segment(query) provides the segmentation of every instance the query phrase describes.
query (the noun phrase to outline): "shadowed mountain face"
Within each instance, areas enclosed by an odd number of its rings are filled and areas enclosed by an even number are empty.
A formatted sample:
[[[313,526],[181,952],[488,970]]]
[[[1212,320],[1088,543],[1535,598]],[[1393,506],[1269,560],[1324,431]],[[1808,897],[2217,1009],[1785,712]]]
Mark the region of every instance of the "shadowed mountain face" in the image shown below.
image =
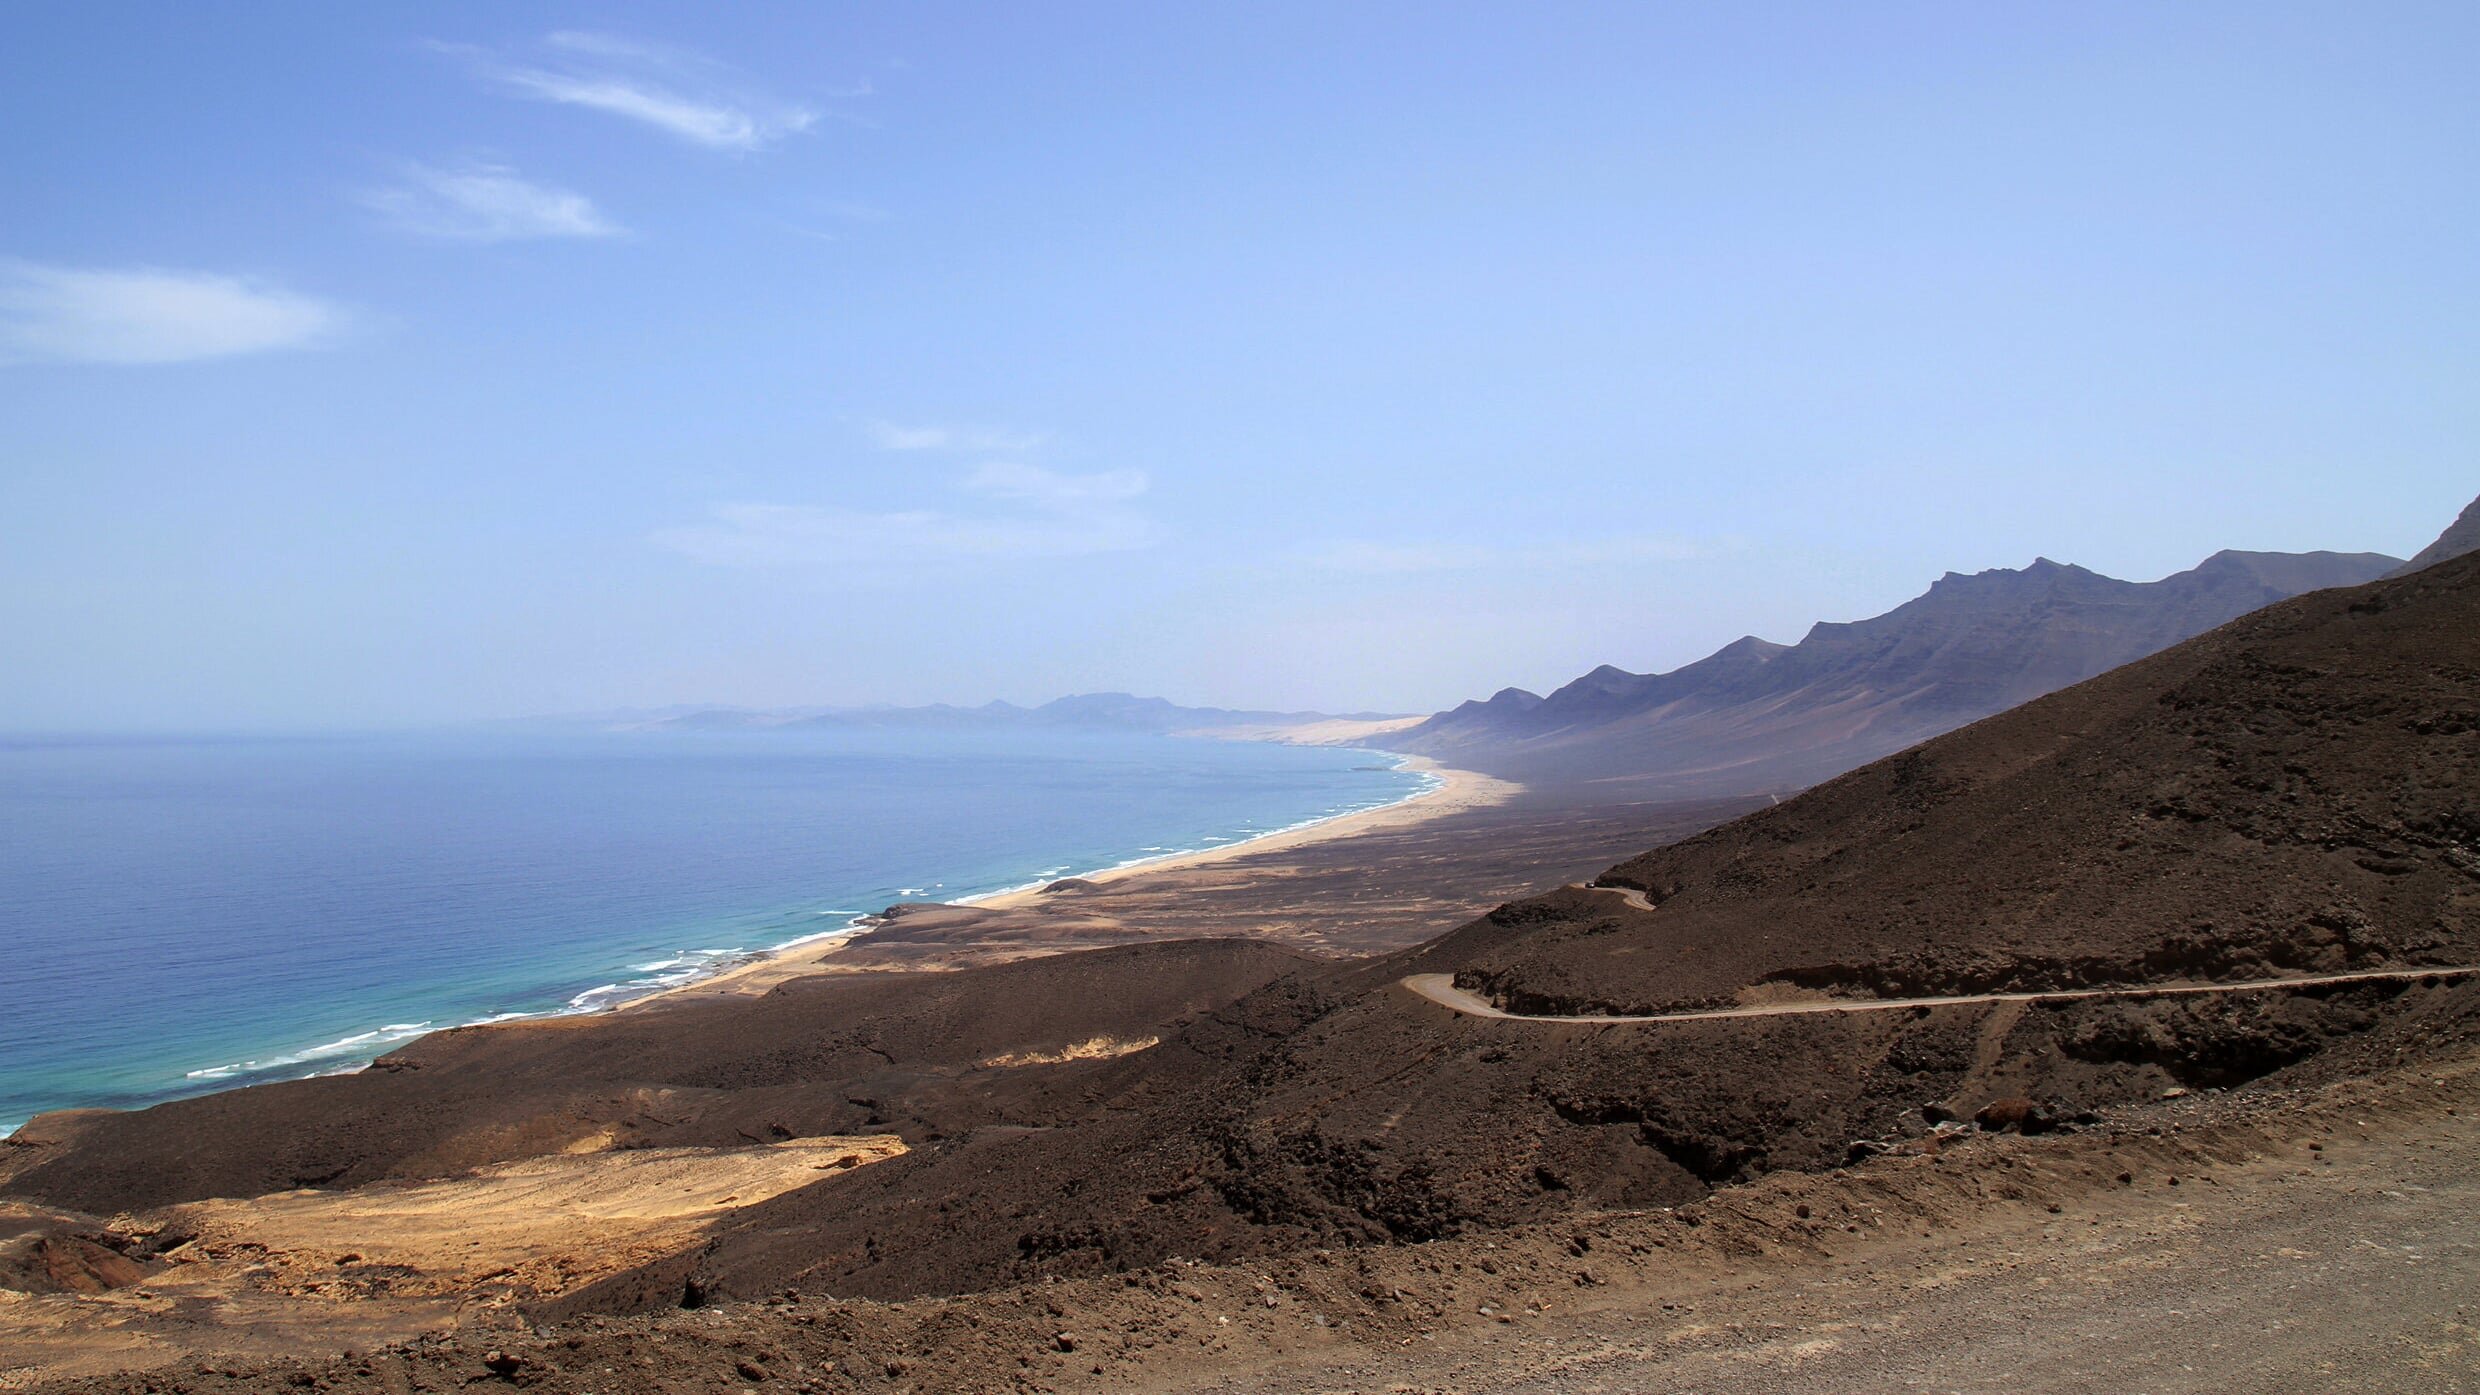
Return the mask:
[[[1780,805],[1620,864],[1604,881],[1641,889],[1659,908],[1614,930],[1595,917],[1476,923],[1423,951],[1474,988],[1535,1009],[1724,1003],[1755,985],[1890,997],[2164,980],[2233,979],[2471,961],[2480,955],[2480,555],[2370,586],[2301,597],[2242,618],[2185,644],[1847,774]]]
[[[2480,550],[2480,498],[2475,498],[2437,539],[2390,575],[2398,576],[2407,575],[2448,560]]]
[[[1665,674],[1634,674],[1606,665],[1542,698],[1514,688],[1441,714],[1391,739],[1388,745],[1528,782],[1603,786],[1632,797],[1774,791],[1797,788],[2157,651],[2273,602],[2312,590],[2369,582],[2396,564],[2378,554],[2222,552],[2190,570],[2150,583],[2130,583],[2043,559],[2024,569],[1946,575],[1922,596],[1884,615],[1853,623],[1820,623],[1796,646],[1745,637],[1703,660]]]

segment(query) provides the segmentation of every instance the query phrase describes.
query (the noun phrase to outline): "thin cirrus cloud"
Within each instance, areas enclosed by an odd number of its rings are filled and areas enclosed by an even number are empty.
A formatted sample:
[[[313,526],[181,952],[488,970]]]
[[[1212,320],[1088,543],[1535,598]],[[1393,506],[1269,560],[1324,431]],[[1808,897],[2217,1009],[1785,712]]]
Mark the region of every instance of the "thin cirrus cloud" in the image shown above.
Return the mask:
[[[931,564],[1061,558],[1140,549],[1155,542],[1154,524],[1132,504],[1147,488],[1146,476],[1134,470],[1070,476],[1028,465],[979,466],[960,486],[984,504],[972,510],[869,511],[802,505],[735,503],[715,506],[704,523],[656,532],[655,545],[711,565],[751,568],[847,568],[877,571]]]
[[[494,242],[532,239],[613,237],[625,232],[581,193],[527,181],[505,165],[474,163],[446,169],[417,164],[407,166],[398,184],[363,195],[362,202],[399,230],[419,236],[455,241]]]
[[[603,34],[562,30],[546,36],[526,57],[468,45],[437,45],[468,62],[476,73],[497,87],[523,97],[600,112],[644,125],[690,143],[714,149],[749,152],[814,128],[821,114],[807,107],[772,96],[730,66],[694,52]]]
[[[870,437],[879,448],[892,451],[927,452],[1002,453],[1035,450],[1048,440],[1042,433],[969,425],[905,425],[883,421],[869,423]]]
[[[0,258],[0,363],[162,364],[316,346],[335,337],[347,320],[336,305],[252,278],[214,273],[153,268],[102,269],[61,267]]]

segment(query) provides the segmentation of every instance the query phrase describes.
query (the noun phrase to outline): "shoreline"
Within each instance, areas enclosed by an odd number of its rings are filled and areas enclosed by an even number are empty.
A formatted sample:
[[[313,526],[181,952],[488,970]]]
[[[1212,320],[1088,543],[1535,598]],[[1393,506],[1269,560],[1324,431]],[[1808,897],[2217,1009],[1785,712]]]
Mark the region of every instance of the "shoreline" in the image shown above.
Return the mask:
[[[824,962],[882,922],[874,911],[853,925],[767,947],[721,955],[677,980],[629,996],[531,1011],[494,1013],[468,1022],[451,1021],[409,1032],[405,1023],[367,1030],[346,1041],[390,1035],[371,1058],[355,1059],[358,1053],[326,1054],[344,1041],[297,1049],[298,1061],[244,1061],[188,1073],[197,1088],[177,1089],[144,1103],[98,1107],[134,1109],[261,1084],[360,1073],[381,1055],[434,1033],[472,1027],[558,1023],[702,997],[743,997],[766,991],[781,982],[824,971]],[[1057,876],[933,904],[989,911],[1024,910],[1042,905],[1043,889],[1063,879],[1105,885],[1151,874],[1192,869],[1250,854],[1278,851],[1370,831],[1411,826],[1455,812],[1503,803],[1522,787],[1474,772],[1445,767],[1428,758],[1369,747],[1355,747],[1430,779],[1430,783],[1388,803],[1320,817],[1219,845],[1147,856],[1087,873],[1064,871]],[[1357,746],[1347,738],[1375,734],[1359,726],[1315,732],[1321,739],[1289,741],[1256,732],[1195,733],[1201,738],[1331,746]],[[0,1140],[39,1116],[60,1111],[42,1109],[24,1120],[0,1120]],[[577,995],[584,999],[612,993],[623,985],[607,983]]]
[[[1432,778],[1435,783],[1392,802],[1367,809],[1332,815],[1214,847],[1164,854],[1089,873],[962,899],[952,904],[1008,911],[1041,904],[1044,888],[1062,879],[1107,885],[1134,877],[1207,865],[1245,854],[1278,851],[1383,828],[1414,825],[1454,812],[1503,803],[1522,788],[1516,784],[1474,772],[1445,767],[1426,757],[1375,751],[1398,759],[1401,768]]]
[[[1426,757],[1374,750],[1370,753],[1396,759],[1402,768],[1430,777],[1435,782],[1388,804],[1323,817],[1215,847],[1167,853],[1084,874],[1068,873],[1056,878],[939,903],[922,903],[982,911],[1020,911],[1043,907],[1046,888],[1062,880],[1107,886],[1142,877],[1205,867],[1248,855],[1277,852],[1371,832],[1416,826],[1448,815],[1507,802],[1524,788],[1514,782],[1442,765]],[[602,1011],[624,1012],[658,1004],[761,994],[786,981],[829,970],[824,962],[874,928],[874,923],[761,951],[710,974],[619,1003]]]

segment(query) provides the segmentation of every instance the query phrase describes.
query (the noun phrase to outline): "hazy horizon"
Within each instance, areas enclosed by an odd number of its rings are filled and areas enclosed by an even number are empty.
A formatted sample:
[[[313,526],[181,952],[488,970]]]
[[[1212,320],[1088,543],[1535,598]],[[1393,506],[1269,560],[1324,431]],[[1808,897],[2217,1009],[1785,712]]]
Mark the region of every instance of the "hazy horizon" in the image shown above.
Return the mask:
[[[1897,606],[1939,576],[2052,559],[2150,581],[2224,549],[2414,553],[2480,491],[2480,271],[2468,254],[2480,96],[2466,78],[2480,10],[2406,4],[2373,15],[2296,5],[1468,9],[1275,5],[1205,13],[1091,4],[1008,11],[473,5],[29,10],[1,62],[0,111],[17,131],[0,170],[0,731],[360,729],[681,706],[971,705],[1113,690],[1236,709],[1427,712],[1513,685],[1543,691],[1600,664],[1666,671],[1748,633],[1779,640]]]

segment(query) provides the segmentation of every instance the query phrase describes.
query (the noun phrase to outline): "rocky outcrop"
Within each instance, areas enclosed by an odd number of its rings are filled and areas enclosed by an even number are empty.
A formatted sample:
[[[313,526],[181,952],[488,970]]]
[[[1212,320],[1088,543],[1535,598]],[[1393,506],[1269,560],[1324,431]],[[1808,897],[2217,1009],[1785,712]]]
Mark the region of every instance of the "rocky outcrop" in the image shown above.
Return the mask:
[[[2438,538],[2390,575],[2398,576],[2407,575],[2455,558],[2480,550],[2480,498],[2475,498],[2444,531]]]

